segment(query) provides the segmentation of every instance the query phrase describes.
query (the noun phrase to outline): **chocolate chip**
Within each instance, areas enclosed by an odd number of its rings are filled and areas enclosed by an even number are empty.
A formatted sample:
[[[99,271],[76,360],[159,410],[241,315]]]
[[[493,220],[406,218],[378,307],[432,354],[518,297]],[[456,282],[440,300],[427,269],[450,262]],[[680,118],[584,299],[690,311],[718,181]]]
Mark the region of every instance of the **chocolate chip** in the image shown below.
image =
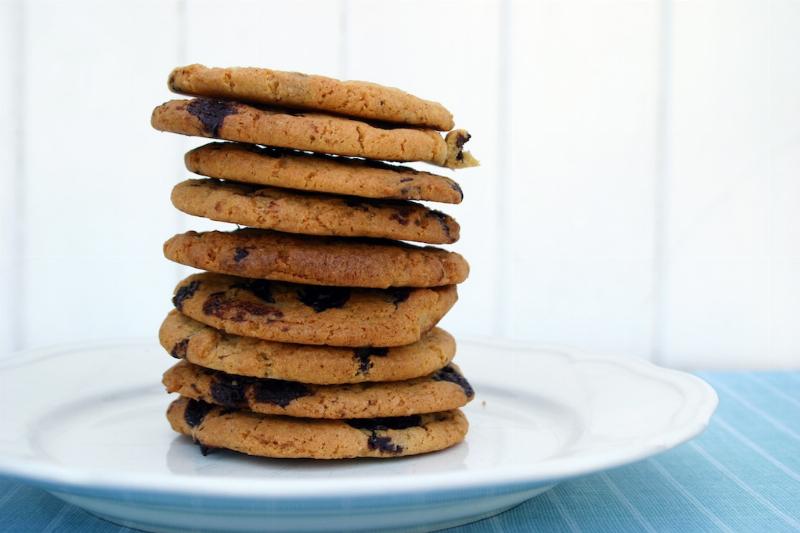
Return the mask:
[[[445,214],[436,210],[431,210],[427,212],[427,216],[435,218],[437,220],[444,231],[448,239],[452,241],[452,238],[448,219],[450,218]]]
[[[231,408],[247,406],[248,391],[252,391],[252,396],[255,401],[262,403],[268,403],[285,407],[298,398],[311,395],[312,391],[305,385],[301,383],[267,378],[261,379],[249,377],[232,375],[216,371],[208,371],[212,374],[211,395],[218,404]]]
[[[213,399],[219,404],[228,407],[239,407],[246,405],[247,397],[246,395],[247,389],[254,380],[246,377],[229,375],[222,372],[215,372],[212,383],[210,388]]]
[[[233,258],[236,263],[239,263],[249,255],[249,251],[245,248],[236,247]]]
[[[408,177],[404,178],[399,179],[400,183],[404,183],[408,182],[413,181],[414,178]]]
[[[409,416],[360,419],[356,419],[344,420],[347,424],[354,428],[371,432],[367,440],[368,449],[377,450],[387,453],[402,453],[403,447],[392,442],[391,437],[377,435],[378,431],[407,429],[411,427],[417,427],[421,425],[421,418],[418,414]]]
[[[253,394],[256,401],[263,403],[270,403],[281,407],[285,407],[298,398],[311,395],[312,391],[308,387],[301,383],[274,379],[260,379],[253,383]]]
[[[184,421],[191,427],[195,427],[201,424],[206,415],[212,410],[214,406],[208,403],[198,400],[190,399],[187,404],[184,413]]]
[[[188,285],[180,286],[176,293],[172,299],[173,304],[177,310],[182,311],[184,301],[192,297],[200,286],[200,281],[191,281]]]
[[[297,292],[299,300],[304,304],[313,308],[315,312],[321,312],[331,308],[340,308],[350,299],[350,289],[345,287],[302,286]]]
[[[396,206],[396,211],[391,214],[389,218],[396,221],[404,226],[408,225],[408,224],[414,213],[413,209],[412,209],[408,203],[404,204],[406,205],[401,204]],[[418,221],[415,221],[416,225],[420,226],[419,225]]]
[[[389,218],[396,221],[403,226],[404,226],[408,225],[409,221],[408,216],[406,216],[410,213],[406,213],[398,212],[400,213],[395,213],[391,214]]]
[[[369,211],[370,206],[366,201],[359,200],[352,198],[347,198],[343,200],[343,201],[346,206],[366,212]]]
[[[207,98],[196,98],[189,102],[187,106],[187,111],[200,120],[206,132],[214,137],[218,137],[219,130],[223,123],[226,116],[236,114],[238,111],[237,103],[223,100]]]
[[[346,420],[347,424],[357,429],[374,431],[391,429],[396,430],[406,429],[412,427],[416,427],[421,425],[421,417],[418,415],[409,415],[411,416],[389,417],[377,418],[355,419]]]
[[[171,356],[177,359],[181,359],[186,357],[189,340],[189,338],[186,338],[176,343],[170,353]]]
[[[432,377],[435,381],[447,381],[459,385],[462,389],[467,397],[470,398],[474,396],[474,390],[470,384],[463,375],[458,372],[452,365],[448,365],[435,373],[434,373]]]
[[[354,357],[359,361],[359,372],[362,374],[366,374],[373,365],[372,361],[370,359],[371,356],[383,357],[388,355],[389,349],[387,348],[365,347],[354,348]]]
[[[194,440],[199,447],[202,455],[206,456],[215,451],[217,449],[214,447],[208,446],[202,443],[198,440]]]
[[[456,156],[456,160],[461,161],[463,160],[463,147],[466,142],[470,140],[471,136],[468,132],[465,136],[464,134],[458,132],[455,143],[457,148],[458,148],[458,152]]]
[[[248,280],[231,285],[231,288],[243,289],[252,293],[260,299],[267,303],[276,303],[271,292],[271,285],[269,281],[257,279]],[[246,251],[244,255],[248,255]]]
[[[393,443],[390,437],[384,436],[378,436],[375,434],[371,434],[367,442],[369,450],[378,450],[385,453],[391,453],[398,454],[403,451],[403,446]]]
[[[398,287],[387,289],[386,291],[394,305],[397,306],[408,299],[410,295],[411,289],[406,287]]]
[[[267,321],[276,321],[282,319],[284,315],[281,311],[274,307],[265,305],[255,302],[227,299],[224,292],[219,292],[209,295],[203,306],[203,312],[207,315],[211,315],[224,320],[229,320],[235,322],[241,322],[253,316],[262,317],[266,317]]]
[[[382,199],[378,200],[374,199],[366,199],[355,197],[346,197],[341,200],[346,206],[366,212],[373,208],[392,208],[400,212],[402,216],[407,217],[411,215],[416,204],[412,203],[407,200],[393,199]]]
[[[451,188],[457,192],[460,196],[460,199],[463,200],[464,198],[464,194],[462,189],[459,184],[454,181],[451,181],[450,184]]]

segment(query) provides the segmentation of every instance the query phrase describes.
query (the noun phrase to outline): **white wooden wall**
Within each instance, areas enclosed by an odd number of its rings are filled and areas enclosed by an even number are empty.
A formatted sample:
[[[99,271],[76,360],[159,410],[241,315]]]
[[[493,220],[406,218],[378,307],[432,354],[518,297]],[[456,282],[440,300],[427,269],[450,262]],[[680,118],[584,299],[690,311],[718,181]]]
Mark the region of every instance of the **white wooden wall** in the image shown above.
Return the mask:
[[[160,243],[178,231],[213,227],[211,223],[178,214],[169,203],[170,186],[183,177],[182,152],[199,142],[153,131],[148,124],[151,108],[170,97],[164,82],[170,69],[177,64],[258,65],[382,82],[446,103],[474,136],[470,144],[484,166],[457,174],[467,195],[463,205],[446,209],[461,221],[463,238],[456,246],[472,263],[472,274],[445,325],[459,335],[498,335],[644,357],[678,367],[800,367],[800,2],[793,0],[397,0],[208,1],[0,0],[0,159],[0,352],[61,342],[114,337],[153,337],[168,307],[171,287],[187,271],[161,258]]]

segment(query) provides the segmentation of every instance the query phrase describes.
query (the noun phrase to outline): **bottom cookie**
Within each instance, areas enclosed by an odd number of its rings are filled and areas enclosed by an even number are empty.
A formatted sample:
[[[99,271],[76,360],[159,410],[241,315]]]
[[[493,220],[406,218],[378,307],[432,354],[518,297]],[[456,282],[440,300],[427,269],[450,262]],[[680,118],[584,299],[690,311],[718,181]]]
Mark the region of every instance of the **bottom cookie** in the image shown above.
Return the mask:
[[[248,411],[226,409],[203,402],[181,397],[171,403],[167,411],[167,418],[175,431],[193,438],[205,455],[212,448],[225,448],[250,455],[279,458],[340,459],[362,457],[378,457],[382,458],[421,454],[448,448],[462,441],[468,431],[468,422],[460,410],[393,418],[342,420],[308,419],[259,414]]]

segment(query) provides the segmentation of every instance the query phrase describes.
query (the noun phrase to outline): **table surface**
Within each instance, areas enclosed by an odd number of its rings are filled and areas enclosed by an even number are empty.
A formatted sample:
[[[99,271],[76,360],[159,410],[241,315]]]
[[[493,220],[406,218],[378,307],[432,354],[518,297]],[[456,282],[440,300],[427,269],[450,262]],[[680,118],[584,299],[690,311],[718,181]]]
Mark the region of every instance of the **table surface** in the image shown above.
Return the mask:
[[[656,457],[623,467],[559,484],[556,488],[501,515],[450,531],[467,532],[568,531],[675,531],[800,532],[800,372],[700,372],[718,392],[720,404],[709,428],[697,439]],[[101,520],[38,489],[7,480],[0,480],[0,531],[59,531],[106,532],[133,531]]]

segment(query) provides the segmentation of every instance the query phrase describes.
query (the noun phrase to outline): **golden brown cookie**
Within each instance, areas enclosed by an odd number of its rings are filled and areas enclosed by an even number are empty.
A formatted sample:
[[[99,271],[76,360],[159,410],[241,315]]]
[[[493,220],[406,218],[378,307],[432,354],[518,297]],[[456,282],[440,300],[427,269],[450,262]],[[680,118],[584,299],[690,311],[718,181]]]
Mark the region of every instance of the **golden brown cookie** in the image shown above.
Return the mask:
[[[200,322],[228,333],[274,341],[306,344],[356,347],[371,346],[378,347],[399,346],[416,342],[439,321],[457,300],[456,286],[429,288],[375,289],[353,289],[341,287],[327,287],[255,280],[211,273],[202,273],[189,276],[177,285],[173,299],[174,306],[184,314]]]
[[[399,89],[362,81],[343,81],[323,76],[248,67],[212,68],[197,64],[175,68],[169,76],[168,85],[173,92],[190,95],[236,100],[292,108],[319,111],[365,119],[412,125],[448,131],[454,127],[452,114],[439,103],[421,99]]]
[[[218,221],[233,223],[244,226],[310,235],[386,238],[436,244],[448,244],[458,241],[460,227],[452,217],[414,202],[391,200],[375,200],[345,197],[206,179],[183,181],[174,187],[171,198],[174,206],[184,212]]]
[[[337,419],[387,417],[403,416],[451,410],[463,406],[474,397],[473,389],[455,365],[451,364],[427,376],[404,381],[327,385],[304,384],[300,382],[238,376],[204,368],[181,360],[163,374],[163,382],[168,392],[230,408],[244,409],[265,414],[278,414],[299,417]]]
[[[456,284],[465,281],[469,271],[468,263],[459,254],[432,247],[420,247],[396,241],[344,238],[324,238],[254,229],[243,229],[232,232],[191,232],[175,235],[164,244],[164,255],[170,260],[203,270],[252,278],[267,279],[319,285],[377,288],[402,287],[426,287]]]
[[[215,448],[224,448],[251,455],[280,458],[338,459],[360,457],[376,457],[383,458],[426,453],[450,447],[462,441],[468,430],[468,422],[460,410],[396,418],[341,420],[309,419],[260,414],[247,411],[233,410],[186,398],[180,398],[171,403],[167,411],[167,417],[174,431],[191,437],[199,446],[204,455]]]
[[[420,161],[453,168],[474,166],[479,163],[462,149],[470,135],[463,130],[454,130],[448,133],[445,139],[436,131],[406,128],[386,128],[351,119],[336,116],[312,113],[294,113],[283,110],[258,108],[232,101],[198,98],[190,100],[172,100],[155,108],[150,122],[155,129],[193,136],[207,137],[337,155],[401,162]]]
[[[200,366],[236,375],[294,381],[320,385],[354,383],[369,381],[397,381],[411,379],[430,374],[447,365],[455,354],[456,345],[452,336],[440,328],[433,328],[416,343],[392,348],[365,347],[351,348],[282,343],[223,333],[172,310],[165,319],[159,331],[160,344],[174,357],[181,358]]]
[[[187,169],[195,173],[210,177],[262,185],[380,199],[421,200],[456,204],[462,201],[463,193],[458,184],[449,178],[403,166],[382,163],[377,161],[313,154],[280,148],[262,147],[241,143],[215,142],[201,146],[186,153],[185,162]]]

